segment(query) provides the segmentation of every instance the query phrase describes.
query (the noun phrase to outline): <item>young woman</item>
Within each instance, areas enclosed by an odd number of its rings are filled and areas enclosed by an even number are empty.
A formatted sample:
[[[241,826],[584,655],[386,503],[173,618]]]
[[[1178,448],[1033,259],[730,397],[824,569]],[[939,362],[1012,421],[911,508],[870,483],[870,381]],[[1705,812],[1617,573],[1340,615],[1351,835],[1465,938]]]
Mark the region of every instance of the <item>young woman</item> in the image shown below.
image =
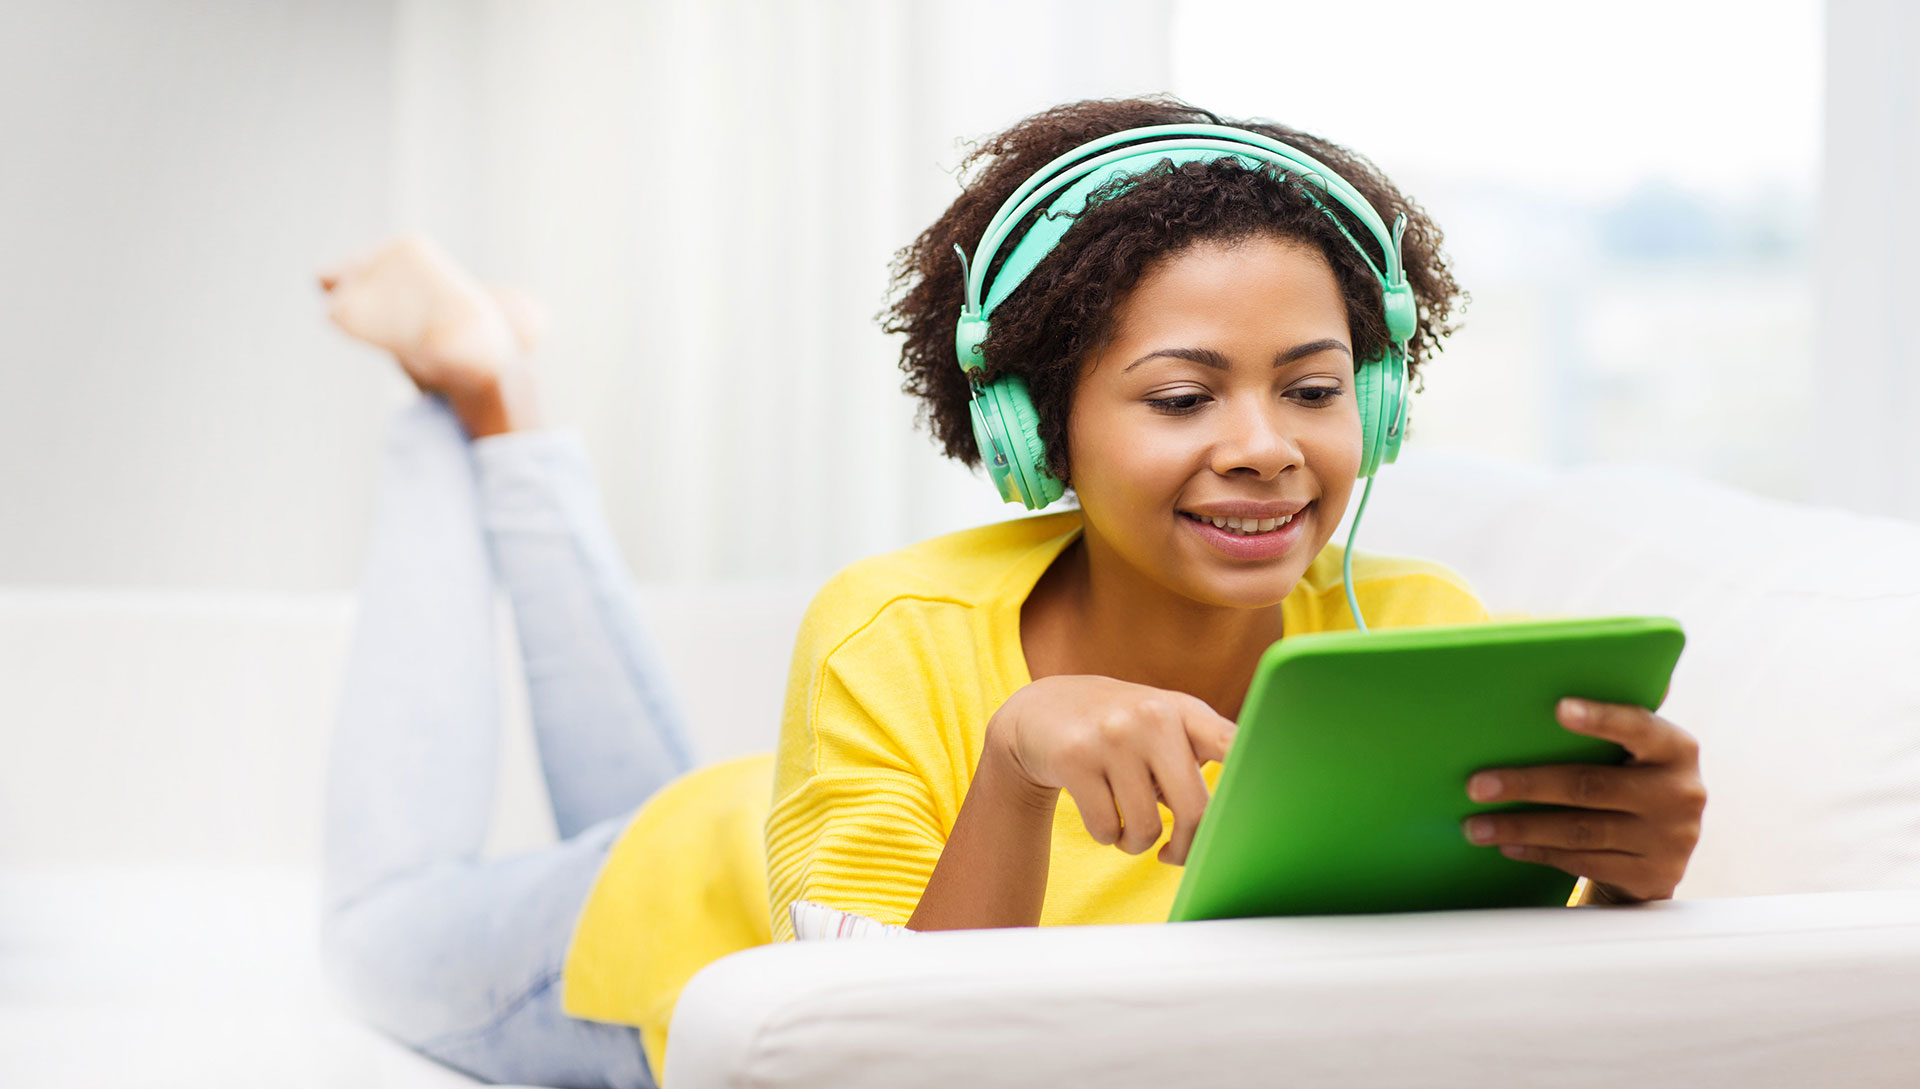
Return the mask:
[[[1374,627],[1481,621],[1486,612],[1456,577],[1435,564],[1356,556],[1348,587],[1340,548],[1327,544],[1349,502],[1364,455],[1356,369],[1389,356],[1380,242],[1317,179],[1227,154],[1166,161],[1095,188],[1083,208],[1036,204],[1003,245],[999,270],[966,268],[1001,204],[1054,160],[1129,129],[1221,123],[1214,115],[1166,100],[1067,105],[1024,121],[979,149],[964,194],[903,256],[891,328],[904,334],[907,380],[948,454],[974,465],[982,458],[969,414],[978,383],[1010,374],[1025,379],[1048,470],[1077,494],[1079,510],[973,530],[855,565],[823,589],[803,627],[796,653],[767,842],[775,930],[788,934],[787,906],[804,901],[915,929],[1162,920],[1261,653],[1279,637],[1354,625],[1347,591]],[[1624,744],[1634,757],[1626,768],[1548,767],[1483,772],[1461,788],[1475,801],[1533,801],[1572,807],[1564,812],[1475,816],[1462,830],[1473,843],[1593,879],[1607,899],[1668,897],[1694,848],[1704,799],[1692,739],[1644,708],[1564,702],[1562,724]],[[1408,370],[1417,372],[1445,335],[1460,294],[1439,251],[1440,231],[1366,161],[1326,141],[1274,125],[1237,123],[1236,129],[1285,142],[1331,168],[1388,224],[1405,216],[1404,271],[1419,313],[1406,345]],[[956,365],[955,329],[989,283],[1020,267],[1026,278],[997,302],[975,376]],[[1036,263],[1013,242],[1057,214],[1073,222]]]
[[[1157,164],[1098,188],[995,308],[971,376],[958,365],[955,334],[968,305],[965,262],[997,208],[1039,168],[1089,141],[1148,126],[1221,122],[1167,99],[1069,104],[1027,120],[983,145],[955,204],[903,254],[890,330],[905,334],[903,364],[937,441],[969,464],[981,459],[968,409],[986,379],[1024,379],[1047,473],[1073,490],[1079,508],[952,535],[853,565],[821,590],[798,635],[779,753],[685,775],[625,816],[682,765],[671,711],[650,671],[575,440],[519,431],[498,369],[419,366],[454,341],[508,345],[510,321],[363,320],[424,388],[445,398],[404,418],[391,457],[343,720],[330,822],[330,960],[376,1021],[428,1053],[493,1079],[642,1085],[650,1074],[623,1025],[636,1025],[657,1069],[674,998],[693,972],[716,956],[801,929],[903,925],[911,930],[1163,920],[1259,654],[1277,638],[1353,625],[1353,603],[1373,626],[1480,621],[1486,613],[1457,577],[1430,562],[1354,556],[1328,544],[1369,453],[1355,393],[1390,341],[1378,242],[1294,174],[1222,154]],[[1627,766],[1493,769],[1461,785],[1466,798],[1550,802],[1564,811],[1475,817],[1462,834],[1489,849],[1591,878],[1611,900],[1668,897],[1691,855],[1704,802],[1692,739],[1642,708],[1565,702],[1561,722],[1628,747]],[[473,740],[492,686],[484,666],[488,555],[518,614],[543,761],[565,843],[515,860],[477,862],[491,745]],[[1271,125],[1239,125],[1312,154],[1388,221],[1405,215],[1404,266],[1419,319],[1404,341],[1410,371],[1429,360],[1459,299],[1430,220],[1365,161],[1326,141]],[[432,297],[416,285],[362,298]],[[1022,260],[1002,249],[988,281]]]

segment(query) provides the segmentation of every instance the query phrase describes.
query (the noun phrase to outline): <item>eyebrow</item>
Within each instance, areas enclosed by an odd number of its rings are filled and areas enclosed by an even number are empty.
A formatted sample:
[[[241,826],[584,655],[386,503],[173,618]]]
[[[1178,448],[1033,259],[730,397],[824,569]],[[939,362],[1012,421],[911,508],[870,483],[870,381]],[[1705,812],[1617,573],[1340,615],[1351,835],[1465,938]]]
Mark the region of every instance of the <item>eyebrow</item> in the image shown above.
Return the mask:
[[[1125,373],[1155,357],[1167,357],[1185,360],[1223,371],[1228,370],[1230,366],[1224,354],[1216,350],[1207,348],[1175,348],[1159,349],[1142,356],[1128,365],[1121,373]],[[1338,339],[1326,338],[1298,345],[1276,355],[1272,365],[1278,368],[1310,355],[1329,350],[1338,350],[1351,356],[1351,350]]]

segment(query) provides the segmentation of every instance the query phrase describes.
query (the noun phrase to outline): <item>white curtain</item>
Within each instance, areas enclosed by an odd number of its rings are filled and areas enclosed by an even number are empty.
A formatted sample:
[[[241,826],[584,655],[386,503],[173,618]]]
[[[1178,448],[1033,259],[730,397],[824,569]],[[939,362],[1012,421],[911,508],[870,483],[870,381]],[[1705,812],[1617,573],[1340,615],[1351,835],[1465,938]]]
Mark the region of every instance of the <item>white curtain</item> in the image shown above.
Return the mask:
[[[1010,514],[986,484],[938,457],[900,388],[896,342],[878,333],[892,251],[911,240],[959,191],[951,172],[971,139],[1059,101],[1165,89],[1169,0],[956,3],[879,0],[735,0],[637,4],[621,0],[558,3],[402,0],[396,21],[395,226],[426,229],[487,277],[530,287],[554,307],[552,333],[540,357],[550,417],[586,430],[623,548],[643,579],[815,576],[862,555]]]
[[[1822,466],[1835,500],[1860,510],[1920,519],[1920,266],[1920,78],[1913,58],[1920,49],[1920,9],[1906,0],[1829,0],[1827,7],[1827,62],[1818,339],[1820,362],[1814,387],[1804,391],[1806,410],[1824,420],[1821,448],[1804,452]]]

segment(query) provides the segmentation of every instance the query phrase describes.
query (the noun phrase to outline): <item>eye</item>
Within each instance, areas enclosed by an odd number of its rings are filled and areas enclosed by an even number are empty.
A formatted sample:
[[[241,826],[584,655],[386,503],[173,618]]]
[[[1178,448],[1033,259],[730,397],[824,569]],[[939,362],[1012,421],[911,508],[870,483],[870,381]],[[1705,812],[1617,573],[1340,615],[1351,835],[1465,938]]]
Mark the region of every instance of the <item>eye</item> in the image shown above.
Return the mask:
[[[1289,391],[1290,396],[1310,407],[1327,407],[1346,392],[1339,386],[1308,386]]]
[[[1204,394],[1190,393],[1164,398],[1150,398],[1145,402],[1157,412],[1175,416],[1189,414],[1197,410],[1208,398]]]

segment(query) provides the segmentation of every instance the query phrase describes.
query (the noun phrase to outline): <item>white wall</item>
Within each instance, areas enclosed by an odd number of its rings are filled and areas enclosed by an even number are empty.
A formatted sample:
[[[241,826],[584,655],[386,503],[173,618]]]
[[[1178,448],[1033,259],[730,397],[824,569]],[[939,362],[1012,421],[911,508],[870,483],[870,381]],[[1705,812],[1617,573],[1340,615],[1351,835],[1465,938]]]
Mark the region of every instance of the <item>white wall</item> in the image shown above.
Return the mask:
[[[1410,47],[1394,78],[1355,78],[1352,54],[1337,49],[1289,49],[1284,65],[1218,64],[1221,28],[1264,40],[1334,41],[1362,24],[1354,8],[1241,0],[1182,0],[1175,6],[1173,87],[1219,109],[1272,116],[1363,151],[1434,216],[1469,302],[1459,329],[1424,374],[1409,417],[1409,449],[1449,449],[1544,465],[1634,460],[1794,501],[1829,502],[1830,467],[1817,456],[1822,411],[1806,395],[1814,380],[1813,237],[1820,158],[1821,0],[1610,0],[1605,5],[1524,0],[1373,0],[1365,7],[1368,31]]]
[[[623,548],[642,580],[821,575],[856,557],[1004,513],[988,487],[935,456],[898,387],[897,346],[876,332],[890,256],[952,198],[958,143],[1063,99],[1164,87],[1167,0],[894,3],[890,0],[711,0],[707,2],[394,0],[178,3],[0,1],[0,130],[6,137],[0,220],[0,585],[342,589],[356,580],[382,419],[410,390],[387,363],[326,327],[312,271],[390,232],[425,227],[485,278],[524,285],[552,303],[556,320],[541,361],[552,421],[585,429]],[[985,48],[979,26],[1019,26]]]
[[[898,343],[878,333],[890,259],[955,197],[960,144],[1065,99],[1155,90],[1166,85],[1164,0],[897,4],[891,0],[736,0],[644,5],[605,0],[546,6],[403,0],[399,26],[398,223],[422,226],[493,276],[522,284],[555,305],[553,331],[540,360],[553,417],[585,428],[620,540],[641,578],[819,577],[857,557],[1009,514],[988,486],[937,456],[899,388]],[[983,26],[1019,27],[984,44]]]
[[[0,584],[211,586],[293,589],[346,585],[357,562],[385,375],[343,350],[324,324],[310,270],[345,239],[369,238],[388,225],[393,48],[391,2],[153,4],[96,0],[44,3],[9,0],[0,10],[0,417]]]
[[[880,0],[675,3],[371,0],[146,4],[122,0],[0,1],[0,585],[346,589],[356,574],[382,417],[407,391],[388,365],[325,326],[310,273],[318,264],[395,229],[427,227],[485,276],[533,287],[558,311],[544,366],[553,418],[587,429],[622,544],[642,579],[814,575],[860,554],[1003,512],[978,482],[935,458],[897,387],[893,347],[874,331],[888,256],[951,196],[958,143],[1056,100],[1177,84],[1217,106],[1305,120],[1349,101],[1294,71],[1227,79],[1234,67],[1181,60],[1178,38],[1217,32],[1214,2],[893,4]],[[1920,402],[1920,359],[1904,320],[1916,283],[1907,255],[1920,238],[1920,79],[1906,60],[1920,43],[1920,14],[1900,0],[1835,0],[1827,7],[1817,315],[1809,348],[1759,327],[1802,305],[1786,280],[1708,317],[1645,271],[1633,282],[1681,308],[1654,325],[1609,317],[1632,299],[1599,300],[1594,322],[1623,359],[1644,359],[1678,334],[1731,345],[1738,359],[1785,361],[1648,404],[1665,456],[1757,489],[1920,517],[1920,465],[1906,436]],[[1436,369],[1422,419],[1440,442],[1451,425],[1515,451],[1566,452],[1567,430],[1528,408],[1554,398],[1540,371],[1489,382],[1476,357],[1538,354],[1542,337],[1494,277],[1466,275],[1480,294],[1457,353]],[[1389,166],[1442,176],[1427,154],[1351,110],[1339,131]],[[778,534],[661,532],[738,517],[748,507]],[[1447,222],[1464,253],[1501,222],[1469,216]],[[711,164],[706,175],[659,171],[667,156]],[[1715,418],[1731,418],[1720,447],[1696,449]],[[979,26],[1021,27],[980,49]],[[1788,136],[1804,127],[1793,111],[1773,110]],[[1717,112],[1740,108],[1720,87]]]
[[[540,360],[552,419],[585,430],[622,547],[642,582],[793,576],[785,620],[755,634],[727,627],[752,589],[649,589],[642,605],[664,630],[698,609],[713,623],[665,648],[709,759],[769,743],[794,617],[809,582],[852,558],[1004,513],[987,486],[936,457],[899,388],[895,347],[875,330],[890,255],[955,195],[958,145],[1059,100],[1163,86],[1166,0],[915,2],[884,0],[513,0],[283,0],[279,3],[0,0],[0,734],[0,862],[163,859],[308,860],[317,840],[321,772],[386,415],[412,392],[391,364],[328,327],[313,272],[323,263],[400,229],[427,228],[485,278],[524,284],[554,305],[554,332]],[[509,717],[494,846],[521,846],[549,834],[525,725]],[[706,678],[686,663],[719,641],[760,663],[754,677]],[[981,19],[1022,28],[1000,48],[969,48]]]
[[[1810,455],[1830,466],[1835,497],[1856,509],[1920,519],[1920,456],[1914,440],[1920,413],[1920,229],[1920,71],[1913,60],[1920,49],[1920,8],[1904,0],[1828,0],[1824,175],[1822,199],[1817,382],[1803,392],[1825,421]]]
[[[339,590],[355,581],[383,415],[409,392],[387,363],[326,327],[310,273],[320,263],[400,228],[425,227],[484,276],[533,288],[557,311],[543,365],[552,418],[587,431],[622,545],[642,580],[816,576],[855,556],[1005,513],[981,483],[936,457],[898,389],[894,346],[875,330],[889,257],[952,196],[960,141],[1067,98],[1175,86],[1218,108],[1328,124],[1397,173],[1446,180],[1438,154],[1301,67],[1251,74],[1187,47],[1241,9],[1212,0],[1052,1],[726,0],[698,3],[375,0],[147,4],[122,0],[0,1],[0,585]],[[1570,275],[1591,314],[1558,341],[1476,250],[1503,246],[1518,213],[1444,215],[1477,302],[1455,351],[1435,370],[1420,418],[1430,442],[1473,436],[1495,452],[1557,459],[1635,449],[1760,491],[1920,517],[1920,465],[1905,436],[1920,403],[1920,359],[1902,320],[1916,283],[1905,256],[1920,233],[1920,82],[1910,64],[1920,16],[1899,0],[1836,0],[1827,7],[1820,275],[1810,303],[1787,273],[1749,290],[1735,277],[1679,267],[1613,269],[1620,291]],[[1713,109],[1748,132],[1777,114],[1783,171],[1799,170],[1801,115],[1776,104],[1747,117],[1736,92],[1718,86]],[[1658,144],[1635,159],[1726,170],[1736,157]],[[1671,372],[1660,352],[1684,341],[1688,360],[1717,344],[1736,364]],[[1552,413],[1656,386],[1589,420],[1583,432]],[[1598,369],[1563,390],[1555,343]],[[1441,65],[1431,93],[1493,85]],[[1609,106],[1628,132],[1645,94]],[[706,529],[744,518],[778,530],[743,534]],[[1671,83],[1678,63],[1649,53],[1648,69]],[[1730,41],[1774,42],[1750,19]],[[983,25],[1021,27],[980,46]]]

